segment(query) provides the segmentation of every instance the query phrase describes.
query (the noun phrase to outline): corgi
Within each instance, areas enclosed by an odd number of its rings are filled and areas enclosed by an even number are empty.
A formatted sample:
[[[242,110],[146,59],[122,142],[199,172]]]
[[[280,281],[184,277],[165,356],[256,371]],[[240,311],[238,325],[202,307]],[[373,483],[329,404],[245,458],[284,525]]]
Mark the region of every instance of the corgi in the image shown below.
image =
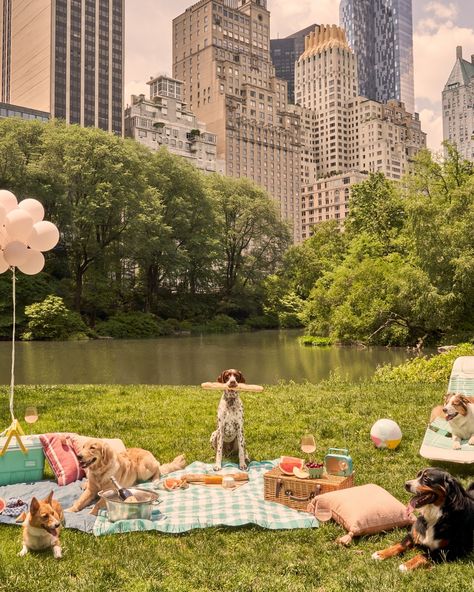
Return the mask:
[[[30,504],[29,512],[23,514],[18,517],[17,522],[23,522],[23,546],[18,556],[25,556],[30,550],[35,551],[40,551],[52,548],[54,557],[58,559],[62,557],[61,548],[59,538],[60,531],[64,521],[63,509],[58,501],[53,499],[53,491],[43,501],[33,497]]]

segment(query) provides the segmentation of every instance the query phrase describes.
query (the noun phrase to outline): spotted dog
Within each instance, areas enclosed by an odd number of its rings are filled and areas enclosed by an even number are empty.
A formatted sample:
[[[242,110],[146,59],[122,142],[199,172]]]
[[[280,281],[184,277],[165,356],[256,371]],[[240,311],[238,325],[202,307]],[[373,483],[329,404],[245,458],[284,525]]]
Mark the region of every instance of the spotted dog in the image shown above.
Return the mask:
[[[428,468],[419,472],[416,479],[405,482],[405,489],[414,495],[410,502],[411,508],[418,511],[420,515],[412,526],[408,535],[399,543],[372,555],[373,559],[382,560],[399,555],[412,548],[418,548],[422,552],[399,566],[401,572],[411,571],[419,567],[429,567],[432,562],[452,561],[465,557],[474,550],[474,482],[466,491],[461,484],[447,472],[439,469]]]
[[[212,434],[210,440],[212,446],[216,452],[216,458],[214,468],[216,471],[222,469],[222,459],[223,455],[229,456],[233,453],[238,453],[239,466],[240,470],[246,470],[249,460],[246,453],[243,424],[244,420],[244,416],[243,405],[236,388],[239,383],[245,383],[245,378],[239,370],[229,369],[222,372],[216,380],[224,385],[224,390],[218,407],[217,418],[217,428]]]

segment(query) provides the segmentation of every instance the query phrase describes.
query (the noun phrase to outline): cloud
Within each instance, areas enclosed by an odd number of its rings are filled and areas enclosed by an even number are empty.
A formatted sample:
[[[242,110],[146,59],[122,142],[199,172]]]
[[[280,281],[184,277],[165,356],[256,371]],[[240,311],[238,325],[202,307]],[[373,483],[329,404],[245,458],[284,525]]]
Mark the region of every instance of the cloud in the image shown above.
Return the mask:
[[[427,134],[427,147],[435,152],[439,152],[441,149],[441,144],[443,140],[443,126],[442,115],[439,109],[435,110],[426,108],[420,110],[420,117],[422,128]]]
[[[416,79],[415,81],[417,101],[426,99],[433,103],[439,103],[441,99],[441,94],[456,60],[455,48],[459,45],[463,46],[468,60],[471,52],[474,52],[474,33],[473,29],[456,26],[448,22],[440,25],[435,29],[423,29],[420,24],[414,35],[414,55]]]
[[[284,37],[299,30],[308,27],[311,23],[322,24],[339,24],[339,3],[334,0],[299,0],[295,1],[281,0],[272,0],[269,4],[269,9],[271,12],[271,33],[273,37]]]
[[[443,20],[450,19],[448,20],[453,20],[457,17],[458,13],[458,9],[457,5],[453,2],[446,3],[438,0],[433,0],[428,2],[424,10],[431,15]]]

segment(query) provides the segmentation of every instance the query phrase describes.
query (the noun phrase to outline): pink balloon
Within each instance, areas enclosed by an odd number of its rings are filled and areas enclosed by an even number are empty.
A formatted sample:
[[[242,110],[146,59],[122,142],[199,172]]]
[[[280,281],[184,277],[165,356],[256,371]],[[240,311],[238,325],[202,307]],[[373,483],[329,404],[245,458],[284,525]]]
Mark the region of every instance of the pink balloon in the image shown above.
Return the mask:
[[[8,270],[10,266],[9,265],[5,260],[2,251],[0,251],[0,274],[1,274]]]
[[[28,198],[21,201],[18,205],[19,208],[29,213],[33,219],[34,224],[35,223],[43,220],[45,212],[42,204],[38,200],[30,198]]]
[[[16,196],[11,192],[7,190],[0,190],[0,203],[5,209],[7,213],[16,208],[18,204]]]
[[[8,243],[4,249],[3,254],[5,260],[8,264],[12,266],[16,266],[20,265],[26,261],[28,253],[27,252],[27,248],[25,244],[21,242],[17,241],[13,241]]]
[[[26,241],[26,240],[31,234],[34,222],[32,216],[26,211],[17,208],[12,210],[7,214],[5,222],[5,228],[9,236],[14,240]]]
[[[45,251],[51,250],[59,242],[59,232],[56,226],[52,223],[48,221],[41,221],[34,224],[30,235],[27,240],[28,245],[34,250]]]
[[[44,267],[45,263],[45,259],[43,254],[39,251],[28,249],[27,252],[27,258],[23,263],[18,265],[18,269],[22,272],[27,275],[34,275],[40,272]]]
[[[7,213],[6,210],[3,205],[0,204],[0,227],[4,224]]]

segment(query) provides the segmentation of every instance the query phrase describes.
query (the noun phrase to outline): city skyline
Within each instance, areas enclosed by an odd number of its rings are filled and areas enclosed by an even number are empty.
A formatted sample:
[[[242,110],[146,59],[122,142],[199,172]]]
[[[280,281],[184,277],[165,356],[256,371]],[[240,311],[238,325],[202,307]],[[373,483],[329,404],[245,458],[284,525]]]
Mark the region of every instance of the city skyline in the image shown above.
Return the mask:
[[[474,53],[474,12],[470,8],[471,0],[413,0],[414,29],[415,87],[416,108],[420,115],[423,127],[428,134],[428,146],[437,151],[441,150],[442,129],[441,94],[452,67],[452,56],[457,45],[463,45],[466,55]],[[124,103],[129,103],[131,93],[145,92],[146,80],[161,73],[171,74],[172,33],[171,20],[193,4],[192,0],[176,0],[172,3],[153,0],[142,0],[139,12],[133,10],[132,3],[126,2],[126,19],[125,92]],[[301,0],[297,3],[288,3],[283,0],[269,0],[269,9],[272,14],[271,37],[276,38],[286,36],[314,22],[325,24],[339,24],[339,2],[335,0]]]

